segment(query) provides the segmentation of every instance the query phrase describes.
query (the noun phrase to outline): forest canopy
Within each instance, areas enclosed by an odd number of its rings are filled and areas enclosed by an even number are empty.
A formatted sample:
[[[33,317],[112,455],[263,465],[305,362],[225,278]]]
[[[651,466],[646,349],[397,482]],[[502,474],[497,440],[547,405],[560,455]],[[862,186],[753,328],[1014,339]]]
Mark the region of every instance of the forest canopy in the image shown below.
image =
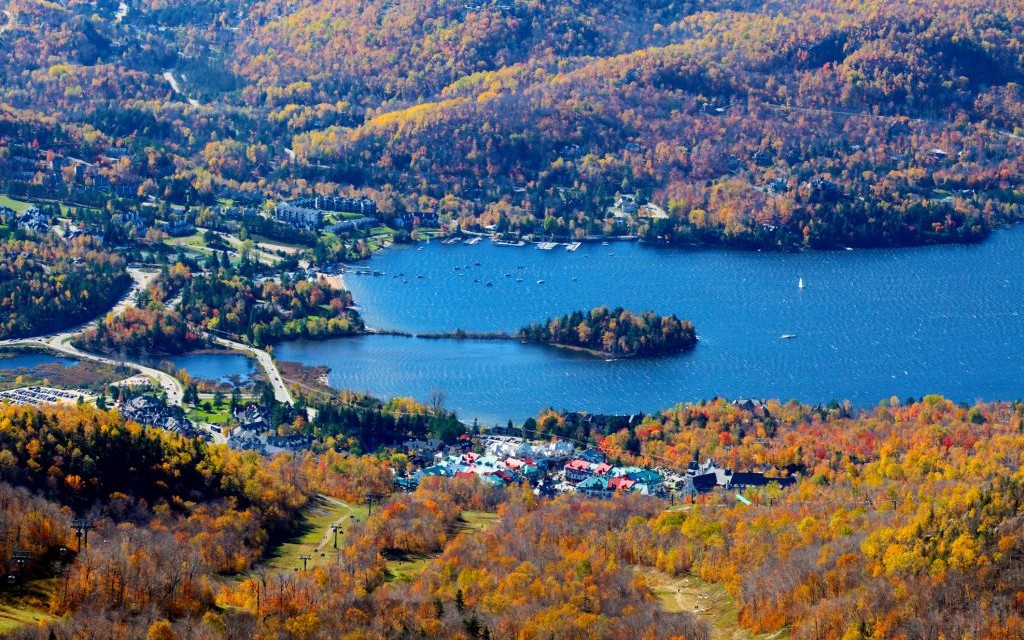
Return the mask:
[[[124,259],[113,253],[102,250],[90,237],[80,237],[68,243],[45,239],[34,240],[0,239],[0,339],[39,335],[64,329],[91,319],[108,309],[127,288],[131,281]]]
[[[617,357],[647,357],[688,350],[696,347],[697,337],[693,325],[688,321],[679,319],[675,315],[661,316],[649,311],[638,314],[617,307],[610,310],[606,307],[599,307],[587,312],[577,311],[549,320],[544,324],[532,324],[524,327],[516,334],[524,341],[574,348]]]
[[[376,199],[382,223],[425,212],[437,213],[444,226],[564,240],[632,234],[652,242],[778,249],[978,242],[996,226],[1021,219],[1024,100],[1024,30],[1020,3],[1010,0],[751,1],[675,2],[656,0],[613,5],[593,0],[500,2],[218,0],[199,10],[182,1],[136,3],[122,20],[113,19],[114,4],[54,3],[12,2],[13,26],[4,34],[10,55],[0,62],[0,179],[9,193],[126,209],[155,197],[177,205],[216,209],[224,197],[263,199],[315,193],[366,194]]]

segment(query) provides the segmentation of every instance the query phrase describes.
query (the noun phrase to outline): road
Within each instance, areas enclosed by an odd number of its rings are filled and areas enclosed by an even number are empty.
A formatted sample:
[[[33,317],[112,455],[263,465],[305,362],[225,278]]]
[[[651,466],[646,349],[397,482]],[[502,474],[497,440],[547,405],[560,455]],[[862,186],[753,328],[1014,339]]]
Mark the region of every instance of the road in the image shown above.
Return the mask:
[[[268,352],[242,343],[218,337],[213,337],[214,342],[231,349],[248,353],[254,356],[263,370],[268,381],[273,387],[276,400],[283,403],[293,404],[293,399],[282,378],[279,370]]]
[[[82,351],[70,344],[75,337],[98,320],[110,314],[118,314],[128,307],[133,306],[136,293],[142,289],[158,276],[158,272],[132,268],[127,269],[133,280],[133,284],[113,308],[105,312],[97,318],[73,328],[58,333],[28,338],[1,340],[0,346],[30,346],[50,349],[77,358],[114,366],[124,365],[156,380],[167,394],[167,403],[182,406],[183,386],[172,376],[159,370],[136,363],[126,361],[122,362],[106,357]]]

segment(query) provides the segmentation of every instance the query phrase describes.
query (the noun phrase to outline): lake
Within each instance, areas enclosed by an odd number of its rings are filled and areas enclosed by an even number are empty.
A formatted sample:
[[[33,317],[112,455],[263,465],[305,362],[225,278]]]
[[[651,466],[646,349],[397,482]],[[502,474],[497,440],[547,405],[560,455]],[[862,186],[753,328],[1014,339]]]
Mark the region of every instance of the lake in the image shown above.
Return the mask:
[[[75,366],[77,361],[70,358],[58,357],[45,352],[23,351],[11,351],[7,352],[0,352],[0,380],[16,375],[15,371],[21,369],[30,370],[43,365],[56,365],[66,367]]]
[[[195,354],[161,357],[161,361],[172,363],[176,370],[185,369],[192,378],[210,381],[218,383],[231,382],[233,377],[238,377],[241,383],[247,382],[251,373],[256,372],[256,364],[254,360],[244,355],[232,353],[222,354]],[[158,361],[150,364],[158,366]]]
[[[794,399],[811,403],[848,399],[862,407],[884,399],[938,393],[959,401],[1024,397],[1024,228],[998,231],[982,244],[788,254],[649,247],[636,243],[585,244],[576,252],[495,246],[490,243],[394,247],[373,257],[369,265],[384,276],[346,274],[346,282],[370,327],[416,332],[517,330],[520,326],[574,310],[604,305],[676,314],[693,322],[701,339],[694,352],[650,360],[610,361],[519,343],[415,339],[375,335],[318,342],[290,342],[275,347],[275,358],[331,366],[330,385],[386,396],[403,395],[425,400],[434,388],[445,390],[447,406],[464,418],[489,422],[525,419],[544,407],[612,413],[651,411],[681,402],[716,396]]]

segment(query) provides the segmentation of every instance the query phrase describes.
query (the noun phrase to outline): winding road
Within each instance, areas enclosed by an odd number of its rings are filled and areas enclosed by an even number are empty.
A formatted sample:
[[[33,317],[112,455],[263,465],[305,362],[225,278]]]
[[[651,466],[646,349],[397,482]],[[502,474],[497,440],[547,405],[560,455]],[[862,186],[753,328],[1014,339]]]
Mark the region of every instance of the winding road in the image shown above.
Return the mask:
[[[165,393],[169,404],[182,406],[183,387],[177,379],[162,371],[133,362],[117,360],[83,351],[73,346],[71,342],[75,337],[98,320],[110,314],[118,314],[128,307],[134,305],[135,294],[146,286],[158,276],[158,272],[129,267],[128,271],[133,280],[133,284],[114,307],[97,318],[73,328],[58,333],[28,338],[0,340],[0,347],[13,346],[26,346],[39,347],[59,352],[76,358],[114,366],[124,365],[158,381]]]
[[[279,370],[268,352],[245,344],[224,338],[211,336],[216,343],[227,348],[248,353],[255,357],[273,388],[276,400],[288,404],[293,404],[293,399],[283,380]]]

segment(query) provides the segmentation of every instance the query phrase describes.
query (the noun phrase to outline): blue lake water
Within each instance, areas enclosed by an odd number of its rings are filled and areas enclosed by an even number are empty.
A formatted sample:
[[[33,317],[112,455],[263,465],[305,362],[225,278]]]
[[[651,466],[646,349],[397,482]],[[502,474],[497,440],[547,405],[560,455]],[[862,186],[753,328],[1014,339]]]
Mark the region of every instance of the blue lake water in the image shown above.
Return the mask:
[[[34,352],[21,352],[13,351],[5,353],[0,353],[0,380],[8,376],[13,377],[18,369],[31,369],[43,365],[56,365],[68,367],[76,365],[77,361],[73,359],[54,356],[46,353]]]
[[[195,354],[191,355],[169,356],[160,359],[164,361],[171,362],[176,370],[185,369],[192,378],[218,382],[231,382],[233,375],[239,378],[243,384],[256,369],[256,362],[245,355],[237,354]]]
[[[371,266],[385,276],[345,276],[369,326],[414,332],[515,330],[522,325],[578,309],[605,305],[675,314],[693,321],[701,341],[692,353],[649,360],[610,361],[519,343],[413,339],[381,336],[281,344],[275,350],[276,358],[330,366],[330,385],[387,396],[400,395],[424,399],[436,388],[446,391],[447,406],[464,418],[485,421],[521,420],[546,407],[620,413],[669,407],[679,402],[716,396],[793,398],[810,403],[848,399],[863,407],[890,397],[939,393],[956,400],[1013,399],[1024,396],[1024,228],[1001,231],[979,245],[783,254],[655,248],[634,243],[588,244],[575,252],[494,246],[490,243],[394,247],[372,258]]]

